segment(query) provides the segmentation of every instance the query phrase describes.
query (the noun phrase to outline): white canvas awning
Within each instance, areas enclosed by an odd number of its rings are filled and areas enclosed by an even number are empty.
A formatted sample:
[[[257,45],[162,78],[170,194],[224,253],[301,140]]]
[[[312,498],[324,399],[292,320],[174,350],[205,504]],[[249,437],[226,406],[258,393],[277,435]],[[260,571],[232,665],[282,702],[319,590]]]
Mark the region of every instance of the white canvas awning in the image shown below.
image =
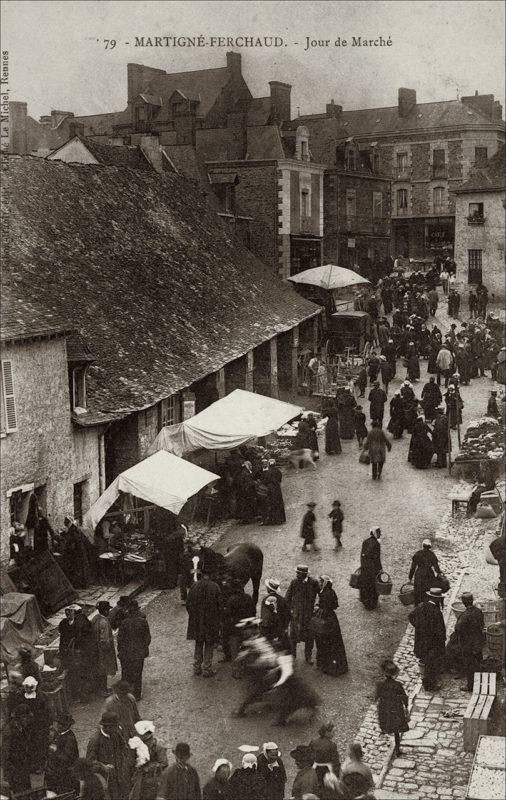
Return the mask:
[[[122,492],[133,495],[178,514],[188,499],[206,486],[220,477],[164,450],[160,450],[119,475],[87,512],[83,520],[83,527],[88,531],[93,530]]]
[[[182,423],[162,428],[149,450],[155,452],[162,449],[180,456],[186,453],[200,449],[217,450],[235,448],[251,440],[274,432],[287,422],[303,412],[304,408],[254,393],[238,389],[208,407],[198,414]]]

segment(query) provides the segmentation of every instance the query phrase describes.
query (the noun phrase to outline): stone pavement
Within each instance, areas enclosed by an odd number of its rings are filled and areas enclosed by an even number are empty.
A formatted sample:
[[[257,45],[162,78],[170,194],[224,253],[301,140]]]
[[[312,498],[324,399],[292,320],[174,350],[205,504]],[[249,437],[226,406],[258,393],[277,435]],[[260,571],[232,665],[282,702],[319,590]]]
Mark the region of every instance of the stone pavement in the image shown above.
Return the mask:
[[[410,729],[401,739],[402,757],[393,759],[393,737],[382,734],[379,728],[375,703],[370,706],[357,737],[363,748],[365,760],[376,774],[377,784],[376,796],[378,800],[395,800],[408,799],[465,797],[473,756],[463,751],[463,717],[470,695],[459,690],[463,680],[447,675],[443,677],[441,691],[435,694],[426,693],[422,687],[418,662],[413,653],[414,631],[410,624],[393,658],[400,668],[399,676],[410,698]],[[482,564],[484,542],[497,526],[498,519],[483,520],[467,519],[462,513],[453,519],[448,512],[437,532],[433,546],[440,564],[452,587],[444,612],[448,637],[453,630],[456,618],[451,609],[452,602],[464,589],[474,570],[472,564]],[[490,597],[493,593],[492,587],[497,581],[497,568],[489,565],[487,576],[489,585],[484,588],[484,597]]]

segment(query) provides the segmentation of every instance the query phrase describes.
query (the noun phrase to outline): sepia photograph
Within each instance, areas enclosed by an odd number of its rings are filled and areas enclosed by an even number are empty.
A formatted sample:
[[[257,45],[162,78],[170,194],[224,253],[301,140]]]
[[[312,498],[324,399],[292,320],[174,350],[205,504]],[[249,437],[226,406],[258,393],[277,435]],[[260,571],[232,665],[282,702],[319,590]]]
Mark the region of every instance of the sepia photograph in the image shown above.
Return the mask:
[[[1,7],[0,542],[0,800],[504,800],[506,781],[506,326],[505,3],[499,0],[4,0]]]

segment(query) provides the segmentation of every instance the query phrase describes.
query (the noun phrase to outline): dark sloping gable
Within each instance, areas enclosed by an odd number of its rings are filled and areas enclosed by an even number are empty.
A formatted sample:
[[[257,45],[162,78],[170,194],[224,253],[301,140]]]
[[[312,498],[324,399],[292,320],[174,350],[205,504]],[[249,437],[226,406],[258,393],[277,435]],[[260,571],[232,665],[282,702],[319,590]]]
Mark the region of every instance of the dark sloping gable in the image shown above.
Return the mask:
[[[10,255],[6,267],[14,298],[29,298],[45,314],[64,319],[84,337],[96,360],[89,370],[90,381],[88,397],[90,410],[107,412],[140,409],[191,384],[268,339],[321,311],[300,297],[232,237],[202,194],[201,186],[169,172],[164,175],[123,168],[94,165],[70,165],[27,157],[11,156],[6,174],[10,201]]]
[[[96,159],[101,164],[111,166],[118,166],[129,167],[133,169],[152,170],[152,166],[139,147],[120,146],[110,145],[100,143],[88,138],[83,137],[79,137],[89,151]]]
[[[475,168],[472,172],[468,180],[459,187],[456,191],[460,193],[486,191],[500,191],[506,189],[506,168],[505,147],[501,146],[495,154],[487,160],[486,165],[481,168]]]

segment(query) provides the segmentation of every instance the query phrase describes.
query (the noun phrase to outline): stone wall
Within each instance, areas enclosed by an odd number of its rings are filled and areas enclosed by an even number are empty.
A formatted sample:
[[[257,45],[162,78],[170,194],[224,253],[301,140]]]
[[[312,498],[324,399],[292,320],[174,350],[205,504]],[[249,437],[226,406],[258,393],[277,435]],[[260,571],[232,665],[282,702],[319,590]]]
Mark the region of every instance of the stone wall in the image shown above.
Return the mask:
[[[468,280],[468,250],[482,250],[482,280],[490,292],[495,294],[497,299],[505,297],[505,212],[506,192],[496,192],[468,193],[456,195],[455,259],[457,266],[457,279],[460,290],[467,294],[470,287]],[[468,224],[469,203],[483,203],[484,217],[484,225]]]

